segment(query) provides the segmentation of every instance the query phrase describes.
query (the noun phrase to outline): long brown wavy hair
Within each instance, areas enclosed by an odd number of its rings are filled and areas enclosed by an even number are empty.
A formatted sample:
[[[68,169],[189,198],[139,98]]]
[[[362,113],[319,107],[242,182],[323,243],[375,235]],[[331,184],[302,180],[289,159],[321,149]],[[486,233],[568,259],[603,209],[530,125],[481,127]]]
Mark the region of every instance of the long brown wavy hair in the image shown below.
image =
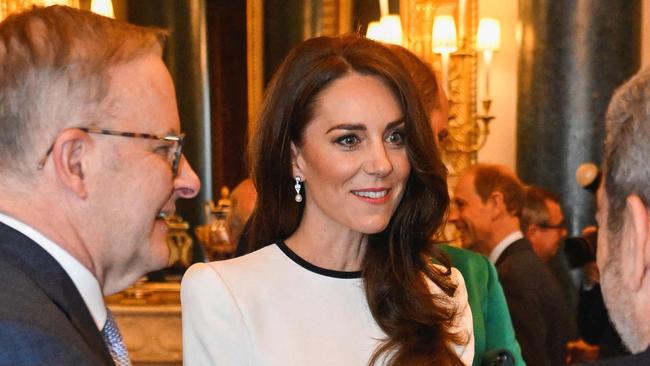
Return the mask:
[[[353,72],[381,78],[397,97],[404,115],[407,155],[412,168],[403,196],[386,229],[379,233],[368,235],[368,243],[362,266],[362,275],[367,299],[372,315],[387,337],[375,351],[369,361],[371,365],[385,358],[388,365],[462,365],[453,347],[466,341],[462,335],[450,331],[458,312],[450,298],[457,288],[450,277],[449,260],[429,240],[440,228],[445,219],[449,203],[445,169],[436,149],[427,111],[420,98],[414,82],[396,56],[384,45],[360,36],[349,35],[338,37],[320,37],[307,40],[291,50],[269,85],[250,152],[253,181],[258,193],[257,206],[251,218],[248,236],[249,251],[292,236],[301,222],[305,201],[310,193],[305,191],[303,204],[295,203],[292,172],[290,143],[302,146],[306,125],[312,120],[317,98],[332,82]],[[445,294],[432,295],[425,277],[441,288]],[[431,257],[443,266],[430,266]]]

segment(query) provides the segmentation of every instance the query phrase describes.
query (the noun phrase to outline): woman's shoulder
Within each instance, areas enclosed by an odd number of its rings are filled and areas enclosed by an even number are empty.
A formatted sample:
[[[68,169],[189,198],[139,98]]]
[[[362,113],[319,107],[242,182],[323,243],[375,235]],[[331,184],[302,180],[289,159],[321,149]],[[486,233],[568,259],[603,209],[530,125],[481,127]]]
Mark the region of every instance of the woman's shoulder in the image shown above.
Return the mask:
[[[249,276],[254,275],[259,277],[261,272],[265,272],[265,269],[272,270],[272,267],[278,264],[278,259],[281,253],[275,244],[271,244],[256,251],[240,257],[224,260],[205,263],[195,263],[186,271],[183,277],[183,282],[193,281],[214,280],[215,275],[222,278],[223,280]]]

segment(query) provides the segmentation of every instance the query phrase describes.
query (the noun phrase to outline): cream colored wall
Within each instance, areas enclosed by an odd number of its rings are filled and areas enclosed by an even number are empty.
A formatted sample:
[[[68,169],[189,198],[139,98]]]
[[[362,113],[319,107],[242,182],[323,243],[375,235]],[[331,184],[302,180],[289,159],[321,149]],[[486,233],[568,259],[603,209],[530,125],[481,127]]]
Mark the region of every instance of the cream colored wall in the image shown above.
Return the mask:
[[[487,143],[479,153],[478,160],[482,162],[500,163],[515,169],[516,161],[516,117],[518,49],[517,50],[516,32],[518,21],[518,0],[513,0],[506,2],[502,0],[479,0],[479,17],[491,17],[499,19],[501,23],[502,40],[501,49],[494,57],[492,64],[491,77],[491,93],[493,101],[492,114],[496,117],[491,124],[491,132]],[[650,0],[642,0],[643,25],[642,32],[642,66],[650,66]],[[483,92],[483,85],[482,64],[479,62],[478,85],[478,100],[482,100]],[[480,104],[476,109],[480,113]]]

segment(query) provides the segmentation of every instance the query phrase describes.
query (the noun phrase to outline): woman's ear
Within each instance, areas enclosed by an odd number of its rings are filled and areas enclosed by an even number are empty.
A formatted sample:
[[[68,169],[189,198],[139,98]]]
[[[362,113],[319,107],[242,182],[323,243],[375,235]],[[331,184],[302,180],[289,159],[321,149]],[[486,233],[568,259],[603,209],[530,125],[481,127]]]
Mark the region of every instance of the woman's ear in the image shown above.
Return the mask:
[[[291,141],[291,149],[292,171],[292,176],[299,176],[304,179],[304,176],[302,168],[304,163],[301,153],[300,149]]]
[[[59,134],[54,143],[51,155],[57,176],[60,182],[78,197],[84,200],[87,196],[87,190],[85,176],[85,171],[86,155],[91,144],[91,140],[86,132],[76,129],[68,129]]]

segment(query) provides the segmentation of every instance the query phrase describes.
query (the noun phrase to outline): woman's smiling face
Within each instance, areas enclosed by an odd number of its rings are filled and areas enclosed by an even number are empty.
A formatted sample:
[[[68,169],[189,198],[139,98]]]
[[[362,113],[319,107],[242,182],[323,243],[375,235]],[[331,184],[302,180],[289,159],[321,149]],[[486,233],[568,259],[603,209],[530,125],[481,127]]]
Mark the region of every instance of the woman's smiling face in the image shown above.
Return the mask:
[[[313,117],[305,129],[300,147],[293,145],[293,174],[302,178],[306,192],[306,198],[302,224],[318,225],[324,230],[349,230],[365,234],[379,233],[386,228],[403,195],[411,167],[406,151],[403,114],[400,104],[390,89],[379,77],[359,74],[353,72],[333,82],[321,92],[316,101]]]

